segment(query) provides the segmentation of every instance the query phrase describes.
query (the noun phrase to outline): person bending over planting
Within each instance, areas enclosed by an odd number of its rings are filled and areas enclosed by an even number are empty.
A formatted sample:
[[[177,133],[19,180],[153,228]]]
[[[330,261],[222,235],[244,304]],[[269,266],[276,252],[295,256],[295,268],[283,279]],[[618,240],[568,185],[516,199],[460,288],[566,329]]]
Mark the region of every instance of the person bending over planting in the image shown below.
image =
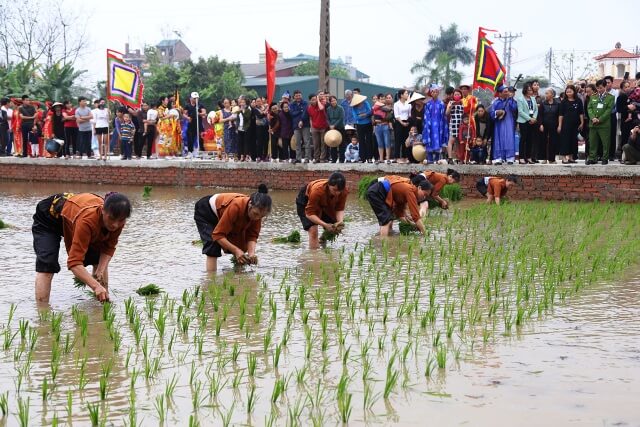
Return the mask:
[[[496,205],[500,205],[501,198],[505,196],[507,192],[513,185],[518,183],[518,178],[513,175],[509,175],[505,178],[493,177],[486,177],[482,178],[477,182],[476,187],[481,194],[487,198],[487,203],[490,204],[495,201]]]
[[[257,191],[249,196],[238,193],[219,193],[201,198],[195,205],[194,219],[203,243],[202,253],[207,256],[206,263],[207,272],[217,272],[217,258],[222,257],[222,251],[234,255],[237,265],[257,264],[256,247],[261,228],[262,220],[271,212],[272,200],[268,193],[267,185],[260,184]]]
[[[419,201],[423,200],[431,194],[433,186],[423,175],[419,174],[409,179],[398,176],[386,176],[372,182],[367,191],[367,198],[379,222],[381,236],[388,236],[392,228],[394,219],[404,220],[415,224],[416,228],[424,235],[426,232],[425,227],[421,219],[419,208]],[[406,212],[407,208],[412,218],[406,218]]]
[[[322,227],[328,232],[334,234],[339,234],[343,231],[344,225],[344,213],[348,192],[344,175],[338,172],[333,172],[328,179],[313,180],[301,188],[296,199],[297,212],[303,226],[303,229],[308,232],[310,250],[319,248],[318,226]]]
[[[445,174],[427,170],[419,174],[425,177],[433,186],[431,194],[428,198],[435,200],[442,209],[448,209],[449,206],[447,201],[440,196],[441,189],[447,184],[459,183],[460,179],[460,174],[453,169],[449,168]],[[420,205],[420,210],[421,216],[424,216],[429,209],[428,200],[423,200]],[[416,175],[412,174],[409,178],[413,178]]]
[[[36,270],[35,293],[37,302],[49,302],[53,275],[61,270],[58,261],[61,236],[63,237],[68,254],[67,265],[76,278],[91,288],[100,302],[109,301],[108,284],[108,265],[114,254],[119,237],[132,211],[130,202],[125,195],[118,193],[109,193],[104,198],[90,193],[78,194],[64,193],[50,196],[38,203],[33,219],[32,231],[36,256]],[[89,265],[93,265],[93,274],[89,273],[85,267]]]

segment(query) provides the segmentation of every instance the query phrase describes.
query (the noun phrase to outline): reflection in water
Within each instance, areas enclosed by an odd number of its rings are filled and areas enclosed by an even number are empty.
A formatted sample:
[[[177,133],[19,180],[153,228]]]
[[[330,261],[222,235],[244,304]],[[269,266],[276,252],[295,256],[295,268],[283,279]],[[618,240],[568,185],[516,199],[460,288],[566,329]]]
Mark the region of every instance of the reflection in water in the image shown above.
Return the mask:
[[[640,280],[634,274],[617,284],[589,288],[539,321],[525,324],[508,337],[491,333],[484,341],[482,327],[446,338],[446,325],[440,321],[418,332],[421,326],[402,314],[404,292],[413,292],[431,267],[406,264],[407,248],[399,239],[383,240],[372,238],[379,229],[367,205],[353,197],[349,200],[347,232],[329,250],[309,252],[302,245],[274,245],[270,240],[299,227],[292,192],[274,192],[274,210],[265,222],[258,249],[261,265],[236,275],[226,255],[222,260],[223,272],[209,279],[199,247],[191,244],[198,237],[193,220],[193,203],[213,189],[154,188],[150,198],[142,198],[142,188],[107,188],[72,185],[68,187],[5,183],[0,191],[0,218],[13,226],[0,232],[0,251],[4,260],[0,283],[0,340],[4,340],[10,304],[18,305],[10,330],[17,331],[20,320],[37,330],[37,343],[28,362],[29,333],[23,342],[19,332],[13,343],[0,353],[0,392],[10,391],[10,411],[17,414],[16,383],[18,369],[25,372],[20,395],[30,397],[32,424],[48,424],[54,416],[66,421],[69,390],[73,424],[89,423],[88,403],[100,402],[100,379],[110,364],[107,398],[98,409],[114,426],[127,423],[158,424],[158,399],[163,395],[167,425],[184,425],[193,413],[202,425],[220,425],[228,415],[234,424],[260,425],[275,417],[277,426],[285,424],[296,407],[315,408],[301,416],[300,424],[335,424],[340,420],[336,400],[341,381],[347,380],[353,408],[349,424],[381,424],[424,425],[427,418],[434,425],[539,425],[542,418],[550,425],[608,425],[637,422],[640,417],[634,398],[640,388],[640,307]],[[93,191],[101,194],[116,189],[130,195],[135,211],[125,230],[111,267],[111,295],[122,347],[114,353],[113,332],[104,324],[102,307],[74,285],[67,269],[54,278],[51,303],[52,313],[63,313],[59,343],[53,330],[51,313],[39,314],[33,301],[34,258],[30,230],[32,211],[39,200],[57,191]],[[55,386],[43,405],[41,396],[44,377],[52,384],[52,352],[71,346],[61,355]],[[445,370],[428,365],[439,347],[430,345],[438,338],[451,349]],[[140,284],[157,283],[166,294],[145,299],[133,292]],[[388,400],[382,398],[391,357],[399,378]],[[87,315],[89,331],[85,346],[72,310]],[[287,391],[272,405],[273,390],[281,380]],[[254,384],[257,398],[251,415],[247,409]],[[374,266],[383,259],[393,268],[382,272]],[[160,338],[158,320],[166,314],[165,332]],[[430,249],[430,243],[412,249],[414,256]],[[439,288],[434,298],[445,307],[445,296]],[[421,299],[428,302],[430,288],[421,288]],[[362,379],[368,363],[369,392]],[[390,300],[388,312],[375,303]],[[176,391],[164,396],[173,380]],[[348,285],[357,282],[356,293]]]

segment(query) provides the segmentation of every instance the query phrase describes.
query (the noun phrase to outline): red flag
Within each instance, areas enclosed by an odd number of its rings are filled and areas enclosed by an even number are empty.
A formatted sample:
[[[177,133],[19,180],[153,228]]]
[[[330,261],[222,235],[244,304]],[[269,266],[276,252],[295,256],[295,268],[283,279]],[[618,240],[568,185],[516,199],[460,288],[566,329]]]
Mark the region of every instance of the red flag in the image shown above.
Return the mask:
[[[266,67],[267,89],[267,101],[269,105],[272,101],[274,96],[275,89],[276,71],[276,64],[278,53],[269,45],[267,41],[265,41],[266,59]]]
[[[492,46],[492,42],[487,39],[485,31],[494,31],[480,27],[478,33],[478,43],[477,47],[475,67],[473,88],[483,88],[495,91],[498,86],[504,82],[505,74],[505,70]]]

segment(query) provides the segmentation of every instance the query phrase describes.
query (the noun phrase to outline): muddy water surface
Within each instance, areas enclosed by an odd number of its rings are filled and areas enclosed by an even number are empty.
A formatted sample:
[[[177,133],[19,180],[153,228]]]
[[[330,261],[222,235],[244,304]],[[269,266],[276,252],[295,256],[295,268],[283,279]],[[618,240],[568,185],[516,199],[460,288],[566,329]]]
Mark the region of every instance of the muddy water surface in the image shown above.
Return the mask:
[[[0,340],[18,331],[20,319],[39,332],[27,375],[21,380],[19,396],[29,399],[30,425],[49,425],[54,417],[74,425],[90,425],[87,404],[98,402],[101,418],[108,425],[130,424],[159,425],[157,398],[165,393],[167,383],[176,378],[176,387],[164,410],[167,425],[188,425],[190,416],[202,425],[325,424],[340,424],[339,381],[346,376],[352,396],[349,424],[452,425],[640,425],[640,333],[640,275],[636,270],[622,276],[618,283],[593,285],[507,337],[497,333],[486,340],[454,336],[450,341],[447,365],[425,377],[426,363],[435,350],[424,350],[424,343],[433,341],[433,334],[405,334],[406,320],[397,319],[395,303],[383,327],[378,314],[363,314],[362,303],[352,318],[347,307],[329,307],[334,295],[346,292],[331,278],[331,266],[372,242],[377,226],[368,206],[353,197],[348,205],[348,230],[329,250],[309,253],[303,245],[274,245],[269,240],[299,227],[292,192],[274,192],[274,211],[264,224],[258,249],[261,265],[241,274],[234,274],[227,256],[221,262],[224,271],[213,279],[206,277],[200,248],[191,243],[198,237],[193,220],[193,203],[213,189],[154,188],[150,198],[142,198],[142,188],[116,188],[130,195],[135,207],[110,268],[113,308],[122,342],[117,353],[103,318],[103,308],[82,290],[75,288],[66,268],[54,280],[50,310],[62,314],[62,347],[67,333],[76,344],[61,359],[54,389],[43,404],[42,385],[45,378],[51,384],[53,339],[50,314],[40,314],[33,301],[34,258],[30,228],[32,211],[39,200],[58,191],[89,191],[101,194],[114,188],[4,183],[0,184],[0,217],[12,227],[0,231],[0,334]],[[0,419],[0,425],[18,425],[17,372],[29,364],[19,332],[13,342],[0,352],[0,394],[8,390],[10,415]],[[143,324],[142,341],[138,346],[123,303],[131,297]],[[166,292],[166,296],[145,299],[134,294],[136,287],[155,282]],[[71,311],[72,307],[88,315],[90,331],[84,343]],[[388,399],[382,398],[390,360],[399,377]],[[108,363],[112,363],[105,400],[100,403],[99,377]],[[161,308],[170,312],[162,339],[153,323]],[[369,393],[362,382],[362,352],[370,365]],[[184,334],[176,313],[181,305],[192,320]],[[281,379],[286,385],[286,391],[272,404],[274,384]],[[377,273],[366,265],[353,275],[363,278]],[[11,304],[17,305],[10,327],[6,326]],[[322,334],[322,311],[328,313],[327,332]],[[257,369],[251,377],[248,360],[255,356]],[[374,397],[364,411],[367,392]],[[206,295],[203,310],[198,309],[202,295]],[[214,299],[221,305],[217,312],[212,309]],[[308,293],[302,298],[299,288],[306,286]],[[338,329],[346,332],[341,346]],[[60,263],[63,267],[67,257],[62,250]],[[279,361],[275,360],[276,345],[280,347]],[[245,317],[239,300],[246,301]],[[66,410],[71,392],[71,414]],[[250,410],[252,389],[256,400]],[[300,309],[301,299],[306,299],[306,308]],[[235,343],[239,357],[233,361]]]

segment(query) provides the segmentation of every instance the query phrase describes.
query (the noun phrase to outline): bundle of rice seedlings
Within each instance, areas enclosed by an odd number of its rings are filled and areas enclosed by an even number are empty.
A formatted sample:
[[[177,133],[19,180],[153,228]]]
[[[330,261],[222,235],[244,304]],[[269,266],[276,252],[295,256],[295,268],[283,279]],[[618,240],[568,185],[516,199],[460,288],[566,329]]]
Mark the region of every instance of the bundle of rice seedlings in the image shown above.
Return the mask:
[[[143,286],[139,287],[136,291],[137,294],[143,296],[157,295],[162,292],[161,288],[155,284],[150,284]]]
[[[368,175],[361,178],[358,183],[358,194],[359,198],[364,199],[366,199],[366,194],[368,189],[372,182],[376,181],[379,178],[376,176],[372,176]]]
[[[294,230],[287,236],[273,238],[272,241],[274,243],[300,243],[301,241],[301,236],[299,231],[298,230]]]

